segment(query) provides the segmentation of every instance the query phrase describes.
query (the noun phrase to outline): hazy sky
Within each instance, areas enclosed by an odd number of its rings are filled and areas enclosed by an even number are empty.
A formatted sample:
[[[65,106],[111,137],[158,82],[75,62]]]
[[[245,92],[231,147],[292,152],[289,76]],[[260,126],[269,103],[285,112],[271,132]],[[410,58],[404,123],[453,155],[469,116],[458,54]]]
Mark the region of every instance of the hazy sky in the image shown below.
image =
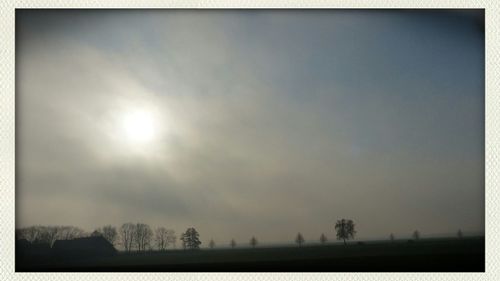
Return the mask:
[[[79,226],[89,231],[105,224],[119,225],[131,221],[172,228],[179,234],[192,225],[199,231],[204,246],[212,237],[218,245],[228,244],[231,238],[246,244],[253,234],[262,242],[289,242],[300,230],[307,241],[318,240],[321,232],[334,239],[334,221],[343,218],[354,219],[360,239],[410,235],[417,228],[424,236],[430,234],[483,232],[484,226],[484,33],[480,23],[481,13],[440,11],[258,10],[123,10],[53,11],[19,10],[16,14],[16,102],[17,166],[16,193],[17,227],[35,224]]]

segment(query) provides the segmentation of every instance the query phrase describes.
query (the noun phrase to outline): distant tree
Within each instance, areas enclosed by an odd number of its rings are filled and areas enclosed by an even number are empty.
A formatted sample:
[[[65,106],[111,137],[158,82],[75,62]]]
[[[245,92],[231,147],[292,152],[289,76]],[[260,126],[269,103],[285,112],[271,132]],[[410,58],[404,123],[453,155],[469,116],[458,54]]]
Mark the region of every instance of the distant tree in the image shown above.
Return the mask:
[[[77,227],[71,226],[58,226],[60,227],[56,227],[57,235],[57,239],[68,240],[83,237],[86,233],[81,229]]]
[[[164,227],[159,227],[155,229],[155,235],[154,239],[156,243],[158,250],[162,251],[166,249],[168,244],[167,239],[167,229]]]
[[[132,223],[124,223],[120,228],[120,233],[121,243],[126,251],[129,252],[132,250],[134,244],[134,240],[136,229],[136,225]]]
[[[211,239],[209,243],[209,246],[212,250],[215,246],[215,243],[213,239]]]
[[[103,236],[103,235],[100,229],[97,229],[93,231],[90,235],[90,237],[96,237]]]
[[[149,225],[142,223],[137,223],[136,226],[134,238],[133,237],[134,241],[137,251],[144,251],[149,248],[150,248],[153,235],[153,232]]]
[[[457,237],[460,239],[464,238],[463,237],[463,234],[460,228],[457,233]]]
[[[230,242],[230,244],[231,248],[235,248],[236,247],[236,243],[234,239],[233,238]]]
[[[166,234],[167,247],[170,246],[175,247],[177,239],[177,237],[174,230],[170,229],[167,229]]]
[[[258,242],[256,238],[254,237],[253,236],[250,240],[250,245],[254,248],[257,246]]]
[[[321,234],[320,238],[320,242],[321,244],[325,244],[327,241],[327,237],[323,234]]]
[[[16,239],[24,239],[32,243],[33,242],[37,239],[38,235],[40,235],[40,227],[38,226],[29,226],[31,227],[27,227],[19,229],[16,230]]]
[[[58,239],[58,234],[60,234],[60,227],[56,226],[40,226],[39,229],[39,233],[37,237],[33,242],[36,243],[46,243],[52,246],[54,242]]]
[[[158,227],[155,231],[155,235],[154,240],[159,251],[160,250],[166,250],[168,246],[175,245],[176,239],[175,231],[170,229],[166,229],[165,227]]]
[[[342,240],[344,241],[344,245],[346,245],[346,240],[348,240],[354,237],[356,233],[355,229],[355,225],[352,220],[341,219],[336,222],[335,228],[337,232],[337,240]]]
[[[419,240],[420,238],[420,234],[418,230],[415,230],[412,235],[413,239],[415,240]]]
[[[81,229],[77,227],[71,226],[42,226],[38,225],[36,226],[32,226],[16,230],[16,239],[25,239],[32,243],[46,243],[51,245],[57,240],[67,240],[85,236],[85,232]]]
[[[117,228],[111,225],[106,225],[105,227],[104,225],[101,231],[103,237],[110,243],[111,243],[114,247],[117,241],[118,235]]]
[[[188,228],[185,233],[181,234],[181,239],[183,244],[183,248],[186,249],[199,249],[199,246],[201,243],[199,239],[199,233],[193,228]]]
[[[395,237],[393,233],[391,233],[389,237],[391,242],[394,242],[395,241]]]
[[[298,247],[303,246],[301,245],[305,242],[304,238],[300,232],[299,232],[296,237],[295,242],[300,246]]]

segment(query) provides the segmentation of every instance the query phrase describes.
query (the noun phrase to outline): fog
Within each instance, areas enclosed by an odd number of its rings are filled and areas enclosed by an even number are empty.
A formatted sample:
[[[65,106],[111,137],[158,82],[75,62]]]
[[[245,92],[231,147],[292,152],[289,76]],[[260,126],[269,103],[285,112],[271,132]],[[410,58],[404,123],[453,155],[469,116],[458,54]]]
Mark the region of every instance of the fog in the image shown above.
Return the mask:
[[[90,231],[105,224],[120,225],[131,220],[174,229],[179,234],[192,225],[198,230],[204,246],[212,238],[219,244],[229,244],[231,238],[246,244],[253,235],[263,242],[288,242],[300,231],[307,241],[318,241],[322,232],[333,240],[335,220],[347,217],[355,221],[359,239],[386,238],[391,233],[403,238],[418,229],[423,236],[454,233],[460,228],[466,233],[484,232],[484,32],[478,22],[482,15],[473,12],[326,10],[87,10],[24,10],[16,12],[16,226],[41,225],[75,225]],[[154,138],[137,144],[127,140],[120,125],[125,115],[138,109],[154,116]]]

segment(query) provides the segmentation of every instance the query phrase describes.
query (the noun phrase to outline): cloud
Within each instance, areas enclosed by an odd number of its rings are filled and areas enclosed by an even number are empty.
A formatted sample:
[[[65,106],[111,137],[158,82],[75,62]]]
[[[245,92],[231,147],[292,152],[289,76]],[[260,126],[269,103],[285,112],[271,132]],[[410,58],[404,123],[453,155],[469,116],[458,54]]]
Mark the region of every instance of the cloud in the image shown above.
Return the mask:
[[[484,190],[481,124],[483,115],[481,84],[475,84],[483,75],[474,71],[454,72],[473,93],[454,92],[458,87],[440,81],[459,81],[453,76],[430,70],[431,61],[415,63],[417,76],[403,74],[387,77],[400,71],[399,59],[390,60],[383,68],[372,55],[383,53],[387,45],[373,36],[364,36],[370,20],[348,16],[332,17],[326,12],[316,21],[309,12],[300,22],[287,13],[244,13],[238,16],[224,13],[153,13],[146,18],[137,13],[112,14],[102,18],[98,13],[52,14],[51,20],[39,22],[27,11],[20,18],[17,66],[17,225],[42,224],[75,224],[90,230],[102,224],[138,221],[175,228],[179,232],[193,225],[207,238],[246,240],[253,234],[266,241],[287,240],[300,231],[308,238],[331,232],[334,220],[343,216],[357,221],[361,237],[385,236],[386,232],[409,233],[418,227],[423,232],[453,232],[459,228],[481,229],[484,225]],[[159,136],[151,145],[136,147],[124,142],[118,127],[122,114],[138,108],[153,112],[160,125]],[[357,42],[347,31],[357,32],[368,46],[353,44]],[[446,80],[416,77],[427,71]],[[442,62],[452,61],[458,50]],[[87,17],[94,17],[94,21],[81,23]]]

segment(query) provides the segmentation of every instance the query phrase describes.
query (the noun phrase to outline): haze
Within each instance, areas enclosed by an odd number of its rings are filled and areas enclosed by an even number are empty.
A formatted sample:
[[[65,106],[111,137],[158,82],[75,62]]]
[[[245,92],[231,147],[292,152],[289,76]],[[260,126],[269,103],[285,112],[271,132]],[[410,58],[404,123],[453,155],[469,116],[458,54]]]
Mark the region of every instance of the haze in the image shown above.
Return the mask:
[[[284,10],[20,10],[16,14],[16,226],[43,225],[75,225],[90,231],[102,225],[138,222],[175,229],[179,234],[192,225],[198,230],[204,247],[212,237],[218,244],[228,244],[231,238],[245,244],[254,235],[263,243],[292,241],[299,230],[307,241],[319,240],[321,232],[334,239],[334,221],[345,217],[355,221],[359,239],[409,236],[416,228],[424,235],[454,234],[460,227],[464,233],[484,233],[484,30],[481,24],[483,11]],[[127,116],[145,116],[128,122]]]

